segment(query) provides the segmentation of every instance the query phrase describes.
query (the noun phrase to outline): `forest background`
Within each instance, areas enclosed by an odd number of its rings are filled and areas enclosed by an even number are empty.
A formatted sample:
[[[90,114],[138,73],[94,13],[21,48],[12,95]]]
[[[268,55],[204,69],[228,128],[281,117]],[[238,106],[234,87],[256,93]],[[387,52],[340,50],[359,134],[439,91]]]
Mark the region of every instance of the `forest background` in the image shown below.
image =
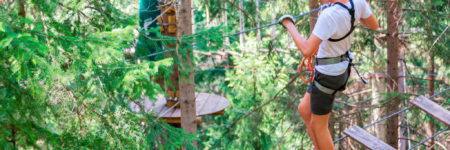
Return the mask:
[[[164,92],[152,78],[162,74],[166,76],[171,72],[171,66],[180,62],[175,57],[152,62],[144,58],[139,64],[124,57],[124,49],[132,48],[142,31],[139,27],[139,0],[133,0],[56,0],[52,1],[34,0],[0,0],[0,149],[28,148],[53,149],[171,149],[183,147],[194,148],[190,143],[196,139],[199,149],[312,149],[312,144],[296,108],[308,85],[300,80],[286,86],[290,80],[298,75],[297,69],[302,56],[283,27],[277,26],[226,38],[221,35],[274,22],[283,14],[295,15],[309,11],[309,1],[258,0],[192,0],[194,38],[183,40],[184,45],[190,45],[199,51],[234,51],[243,56],[205,56],[200,53],[195,54],[195,91],[208,92],[227,97],[231,104],[223,116],[205,116],[196,134],[187,134],[181,129],[172,127],[150,113],[142,112],[136,113],[131,111],[128,104],[145,96],[153,97]],[[400,1],[398,16],[399,81],[394,88],[387,73],[388,51],[388,41],[387,0],[367,0],[380,23],[380,30],[372,31],[360,26],[356,29],[352,50],[355,54],[357,67],[370,82],[365,86],[356,76],[352,76],[344,96],[336,100],[329,125],[334,140],[342,136],[344,130],[352,125],[364,126],[389,114],[393,110],[406,107],[409,100],[420,95],[429,96],[448,87],[450,46],[447,35],[449,22],[449,2],[444,0],[412,0]],[[408,148],[447,126],[417,109],[412,109],[398,115],[399,133],[399,147]],[[448,131],[425,143],[421,148],[449,149]],[[367,129],[382,140],[387,142],[389,124],[387,120]],[[310,21],[315,20],[315,16],[299,18],[296,26],[302,35],[310,35]],[[360,145],[348,138],[336,143],[338,149],[361,149]],[[447,109],[450,102],[448,91],[432,99]],[[166,44],[177,40],[158,34],[158,42]],[[282,91],[276,99],[271,99],[278,91]],[[155,28],[148,31],[157,34],[159,30]],[[250,112],[249,116],[240,118]]]

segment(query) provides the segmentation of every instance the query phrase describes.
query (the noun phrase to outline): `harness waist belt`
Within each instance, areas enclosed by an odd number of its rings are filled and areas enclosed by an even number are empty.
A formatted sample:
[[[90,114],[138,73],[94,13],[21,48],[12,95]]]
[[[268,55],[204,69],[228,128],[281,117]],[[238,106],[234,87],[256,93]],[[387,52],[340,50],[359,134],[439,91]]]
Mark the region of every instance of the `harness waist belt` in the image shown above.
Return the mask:
[[[316,58],[316,65],[323,65],[334,64],[339,63],[345,61],[350,61],[350,58],[348,50],[346,53],[340,56],[335,57],[321,58]]]

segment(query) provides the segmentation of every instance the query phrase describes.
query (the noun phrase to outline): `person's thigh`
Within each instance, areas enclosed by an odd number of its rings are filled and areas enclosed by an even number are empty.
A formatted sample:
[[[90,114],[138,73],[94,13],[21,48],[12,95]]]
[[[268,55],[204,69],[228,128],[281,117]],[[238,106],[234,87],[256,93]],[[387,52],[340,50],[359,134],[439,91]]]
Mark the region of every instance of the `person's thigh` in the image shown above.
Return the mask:
[[[311,108],[312,113],[316,115],[325,115],[331,112],[333,107],[334,98],[335,98],[333,94],[329,94],[322,91],[318,88],[312,83],[310,83],[310,85],[308,89],[309,90],[311,94],[310,98]],[[323,74],[319,72],[316,73],[315,78],[313,82],[317,82],[324,86],[328,88],[337,90],[339,89],[344,90],[346,85],[347,80],[349,76],[349,70],[348,68],[347,72],[342,73],[341,75],[335,76],[331,76]]]

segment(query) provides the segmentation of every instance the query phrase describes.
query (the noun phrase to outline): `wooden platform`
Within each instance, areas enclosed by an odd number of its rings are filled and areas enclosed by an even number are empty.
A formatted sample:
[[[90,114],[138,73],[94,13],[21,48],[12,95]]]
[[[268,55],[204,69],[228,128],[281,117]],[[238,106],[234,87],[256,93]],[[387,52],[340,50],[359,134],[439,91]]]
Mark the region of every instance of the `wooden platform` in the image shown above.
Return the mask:
[[[361,144],[367,147],[368,148],[375,150],[395,150],[394,148],[377,138],[358,126],[352,126],[344,131],[344,133]]]
[[[444,108],[439,105],[435,103],[431,100],[424,96],[420,96],[410,101],[411,104],[421,109],[427,113],[431,115],[435,118],[442,122],[448,126],[450,126],[450,112]]]
[[[210,115],[223,115],[224,111],[229,105],[229,101],[224,97],[212,94],[206,93],[196,93],[196,110],[197,116]],[[143,106],[146,112],[150,112],[154,113],[163,119],[172,120],[176,118],[180,118],[181,114],[180,113],[180,108],[174,108],[169,110],[169,108],[165,106],[166,101],[163,95],[157,95],[157,101],[150,100],[148,97],[142,100],[138,100]],[[139,111],[139,107],[134,103],[130,103],[129,106],[133,111]]]

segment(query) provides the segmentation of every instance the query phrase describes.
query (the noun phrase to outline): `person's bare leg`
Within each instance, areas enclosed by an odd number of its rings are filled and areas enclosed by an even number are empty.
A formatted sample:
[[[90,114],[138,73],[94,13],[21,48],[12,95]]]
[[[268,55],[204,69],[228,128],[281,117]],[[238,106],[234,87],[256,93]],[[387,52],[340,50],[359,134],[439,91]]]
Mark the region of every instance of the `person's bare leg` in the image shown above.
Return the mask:
[[[312,114],[311,118],[311,122],[310,126],[314,127],[312,129],[315,136],[317,140],[318,145],[317,149],[322,150],[334,150],[334,144],[328,128],[328,122],[330,114],[329,112],[328,114],[324,115],[318,115]]]
[[[311,112],[310,97],[310,93],[306,92],[304,97],[303,98],[301,102],[298,106],[298,111],[301,116],[302,117],[304,121],[309,135],[312,141],[315,148],[318,149],[318,144],[316,139],[317,139],[312,129],[311,122],[311,117],[312,113]]]

